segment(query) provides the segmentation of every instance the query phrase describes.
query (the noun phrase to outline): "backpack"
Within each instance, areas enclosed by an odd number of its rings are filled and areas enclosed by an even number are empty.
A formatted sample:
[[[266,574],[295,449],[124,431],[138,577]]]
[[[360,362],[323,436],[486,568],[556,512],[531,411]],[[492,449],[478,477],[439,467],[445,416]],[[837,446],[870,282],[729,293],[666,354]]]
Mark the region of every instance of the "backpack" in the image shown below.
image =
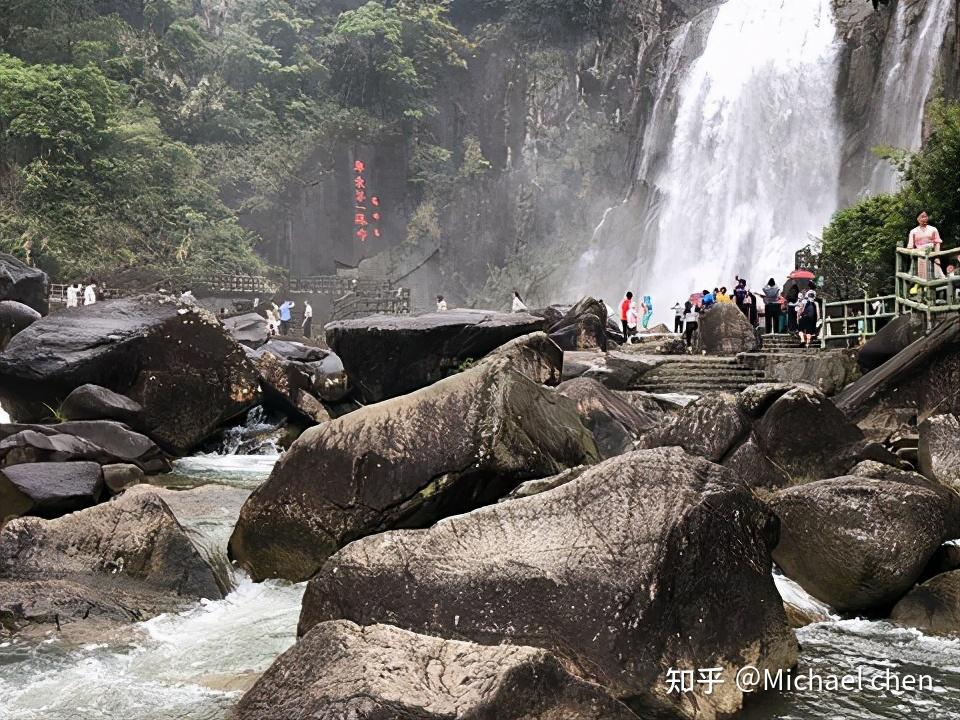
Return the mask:
[[[816,318],[817,314],[817,307],[815,301],[810,300],[805,303],[803,310],[803,317],[808,318]]]

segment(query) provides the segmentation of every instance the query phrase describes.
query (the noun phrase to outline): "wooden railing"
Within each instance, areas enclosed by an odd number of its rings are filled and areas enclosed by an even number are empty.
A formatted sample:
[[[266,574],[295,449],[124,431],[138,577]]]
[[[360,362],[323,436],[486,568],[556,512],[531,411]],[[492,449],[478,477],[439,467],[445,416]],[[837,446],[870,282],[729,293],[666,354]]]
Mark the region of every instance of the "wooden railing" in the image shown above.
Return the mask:
[[[929,322],[941,314],[960,310],[960,270],[955,270],[953,275],[944,274],[940,261],[946,259],[946,265],[960,266],[958,259],[960,248],[939,251],[935,252],[929,249],[917,249],[897,248],[896,291],[897,312],[914,311],[925,313]]]
[[[349,295],[338,300],[334,305],[331,319],[334,321],[351,319],[378,314],[409,314],[411,310],[410,299],[410,290],[405,288],[375,295]]]
[[[835,341],[873,337],[884,324],[897,316],[896,295],[883,296],[842,301],[825,302],[823,306],[823,329],[821,336],[823,344]]]
[[[278,284],[266,277],[262,276],[220,274],[198,276],[188,280],[188,284],[191,288],[219,292],[256,293],[273,294],[279,290]]]

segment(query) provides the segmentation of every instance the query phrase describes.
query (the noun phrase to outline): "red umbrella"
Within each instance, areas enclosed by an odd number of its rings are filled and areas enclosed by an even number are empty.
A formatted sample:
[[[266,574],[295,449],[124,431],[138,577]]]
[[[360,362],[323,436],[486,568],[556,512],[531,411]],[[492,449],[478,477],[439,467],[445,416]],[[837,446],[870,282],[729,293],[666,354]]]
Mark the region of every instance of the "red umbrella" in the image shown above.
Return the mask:
[[[788,279],[798,279],[813,280],[815,277],[814,273],[807,270],[795,270],[788,275]]]

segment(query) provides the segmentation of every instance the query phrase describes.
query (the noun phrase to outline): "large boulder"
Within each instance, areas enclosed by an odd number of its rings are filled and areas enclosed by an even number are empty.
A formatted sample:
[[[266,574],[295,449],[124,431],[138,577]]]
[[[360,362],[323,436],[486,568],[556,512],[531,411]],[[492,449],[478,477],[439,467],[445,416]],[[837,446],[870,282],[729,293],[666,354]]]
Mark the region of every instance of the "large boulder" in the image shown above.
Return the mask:
[[[594,378],[612,390],[631,390],[643,383],[644,376],[663,363],[663,357],[643,355],[636,355],[631,353],[614,350],[609,352],[589,351],[565,352],[562,380],[566,381],[582,377]]]
[[[790,476],[781,468],[770,460],[760,449],[753,440],[748,440],[735,448],[723,461],[723,465],[728,468],[740,479],[755,490],[763,494],[788,486],[792,483]]]
[[[431,384],[454,372],[468,361],[476,361],[512,339],[544,329],[545,321],[529,314],[457,309],[450,311],[414,316],[380,315],[353,320],[330,323],[325,328],[327,344],[341,359],[351,383],[360,393],[365,402],[372,403],[408,393]]]
[[[759,345],[755,329],[743,313],[734,304],[716,304],[699,315],[698,328],[694,338],[694,352],[712,355],[734,355],[744,352],[756,352]]]
[[[898,624],[916,628],[928,633],[956,636],[960,634],[960,570],[953,570],[936,576],[911,590],[894,608],[890,616],[892,621]]]
[[[554,386],[560,383],[564,359],[564,352],[544,332],[536,332],[510,341],[487,355],[480,363],[487,365],[494,365],[503,369],[512,369],[540,384]]]
[[[198,598],[218,599],[222,597],[214,572],[198,551],[167,505],[156,493],[123,494],[112,501],[53,520],[18,518],[7,523],[0,532],[0,582],[4,582],[4,596],[10,615],[4,619],[4,624],[18,626],[32,619],[16,612],[20,595],[35,604],[36,583],[56,582],[64,594],[65,605],[56,612],[56,621],[61,623],[84,619],[88,609],[96,607],[123,607],[132,618],[140,619],[161,609],[177,607],[184,599],[194,601]]]
[[[65,420],[115,420],[137,428],[141,424],[143,409],[141,405],[127,397],[100,386],[92,384],[84,384],[72,391],[66,398],[60,408],[59,413]]]
[[[43,271],[27,265],[12,255],[5,253],[0,253],[0,301],[8,300],[18,302],[28,306],[42,315],[46,314],[49,310],[48,301],[48,277]]]
[[[842,612],[861,613],[888,609],[915,583],[940,545],[960,532],[958,497],[949,491],[894,482],[850,476],[814,482],[780,491],[770,501],[771,507],[780,519],[781,527],[780,541],[772,556],[786,575],[800,584],[806,591]]]
[[[644,411],[632,405],[596,380],[589,378],[578,378],[563,383],[557,388],[558,392],[576,402],[578,411],[584,423],[592,432],[602,457],[607,458],[634,449],[633,444],[640,435],[665,423],[667,414],[663,411]]]
[[[776,382],[812,385],[828,396],[833,396],[858,379],[860,375],[857,365],[855,352],[850,350],[823,350],[815,353],[771,352],[752,358],[755,367],[764,370],[768,379]]]
[[[287,720],[294,717],[308,717],[317,720],[386,720],[390,718],[415,718],[419,720],[449,720],[453,718],[487,718],[501,720],[637,720],[637,716],[599,687],[570,674],[553,655],[543,650],[509,645],[490,647],[420,635],[386,625],[360,626],[345,620],[320,623],[291,649],[284,653],[241,700],[233,716],[237,720]]]
[[[226,330],[235,341],[251,348],[258,348],[268,341],[270,337],[269,330],[269,324],[266,318],[256,313],[249,313],[224,319],[223,324]]]
[[[17,301],[5,300],[0,302],[0,352],[8,344],[10,339],[34,322],[43,316],[31,307]]]
[[[95,305],[60,312],[36,322],[13,338],[0,357],[0,402],[17,422],[43,421],[72,391],[85,384],[99,385],[136,401],[143,409],[143,431],[168,450],[179,454],[189,451],[224,423],[256,403],[258,386],[255,370],[238,345],[233,342],[213,316],[197,308],[180,305],[168,298],[157,295],[99,302]]]
[[[820,391],[808,386],[799,386],[777,398],[754,426],[757,444],[767,457],[789,474],[796,483],[845,475],[859,460],[867,443],[862,431],[855,425]]]
[[[927,477],[950,487],[960,493],[960,422],[954,414],[944,414],[931,417],[920,425],[919,458],[919,469]]]
[[[496,646],[504,642],[545,648],[580,675],[647,706],[667,705],[703,719],[731,715],[739,711],[744,697],[732,682],[717,687],[712,694],[697,686],[688,696],[667,695],[664,679],[669,668],[680,670],[719,666],[732,674],[746,663],[774,671],[794,666],[798,649],[772,578],[769,550],[776,542],[776,520],[748,488],[717,466],[673,448],[622,454],[590,469],[574,481],[533,497],[509,501],[448,519],[426,530],[389,532],[352,543],[333,556],[308,585],[300,621],[300,634],[329,619],[347,619],[363,625],[385,622],[416,632]]]
[[[256,490],[244,506],[230,544],[232,557],[257,580],[276,576],[299,581],[311,577],[331,554],[353,539],[389,528],[425,526],[442,517],[496,501],[524,480],[553,475],[566,468],[598,460],[593,439],[581,423],[573,403],[516,372],[481,366],[444,380],[412,394],[373,405],[307,430],[281,459],[268,481]]]
[[[641,441],[645,448],[677,446],[692,454],[704,457],[714,462],[720,462],[734,446],[748,434],[751,426],[748,418],[741,411],[734,396],[723,394],[704,395],[681,410],[666,427],[648,434]]]
[[[100,465],[94,462],[41,462],[8,466],[0,469],[0,526],[8,519],[24,515],[35,515],[52,518],[91,506],[98,502],[103,491],[103,480]]]
[[[601,301],[585,296],[558,321],[551,325],[548,332],[552,340],[565,351],[578,351],[596,349],[605,352],[608,348],[606,325],[607,321],[607,308]]]

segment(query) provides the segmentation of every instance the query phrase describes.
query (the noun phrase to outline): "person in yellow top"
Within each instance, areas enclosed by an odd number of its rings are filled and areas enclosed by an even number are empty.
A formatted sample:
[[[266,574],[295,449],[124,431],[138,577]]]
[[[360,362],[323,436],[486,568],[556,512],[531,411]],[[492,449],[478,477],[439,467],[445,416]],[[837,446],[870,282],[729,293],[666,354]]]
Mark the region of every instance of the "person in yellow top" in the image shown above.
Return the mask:
[[[726,287],[721,287],[719,291],[716,296],[716,303],[730,304],[733,302],[731,298],[728,294]]]

